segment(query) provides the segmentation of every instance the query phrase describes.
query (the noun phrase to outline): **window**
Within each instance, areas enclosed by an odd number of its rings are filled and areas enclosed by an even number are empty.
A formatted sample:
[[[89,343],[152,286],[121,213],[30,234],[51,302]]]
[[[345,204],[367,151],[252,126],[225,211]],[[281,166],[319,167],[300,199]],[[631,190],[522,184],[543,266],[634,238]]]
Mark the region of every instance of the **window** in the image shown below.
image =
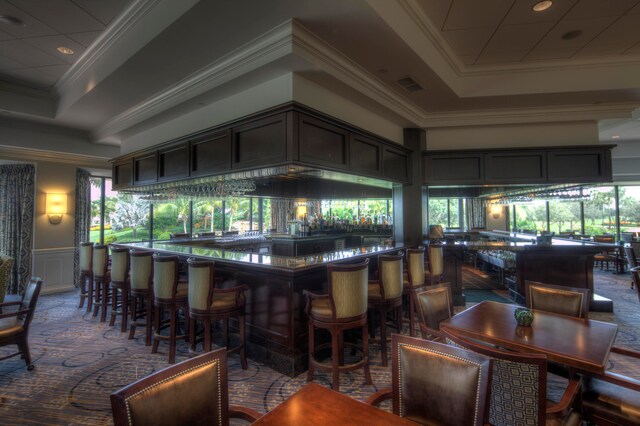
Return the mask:
[[[640,186],[622,186],[618,188],[619,194],[619,205],[620,227],[620,232],[629,232],[636,233],[640,232]]]
[[[514,220],[515,228],[520,230],[531,231],[546,231],[547,229],[546,202],[542,200],[538,200],[525,204],[514,204],[515,215]]]
[[[250,208],[250,202],[249,198],[230,198],[225,201],[225,217],[227,218],[225,225],[227,231],[238,231],[241,233],[248,231],[250,228],[250,217],[251,213]]]
[[[153,203],[153,240],[169,240],[171,233],[191,233],[191,204],[189,200],[185,198],[179,198],[170,202],[158,203]]]
[[[219,199],[203,199],[198,201],[193,202],[193,229],[195,233],[210,232],[218,232],[222,231],[222,201]]]
[[[595,187],[593,195],[591,199],[584,202],[584,208],[585,234],[590,235],[596,235],[613,234],[616,232],[615,213],[615,192],[613,187]]]
[[[550,200],[549,206],[550,231],[555,232],[557,236],[562,232],[566,232],[581,233],[581,209],[579,201],[568,201]]]
[[[440,225],[444,228],[464,228],[466,220],[465,219],[463,198],[429,198],[428,205],[428,209],[429,225]]]

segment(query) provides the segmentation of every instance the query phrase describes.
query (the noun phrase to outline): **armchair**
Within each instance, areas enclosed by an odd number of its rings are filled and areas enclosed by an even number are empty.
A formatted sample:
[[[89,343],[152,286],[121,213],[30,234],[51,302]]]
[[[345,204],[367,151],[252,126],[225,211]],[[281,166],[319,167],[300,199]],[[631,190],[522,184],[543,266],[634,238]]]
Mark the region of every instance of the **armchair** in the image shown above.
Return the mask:
[[[19,352],[0,358],[0,361],[14,356],[21,355],[24,359],[28,370],[33,370],[34,366],[31,361],[30,351],[28,345],[28,336],[29,328],[37,302],[42,285],[42,279],[33,276],[26,288],[21,301],[9,302],[0,304],[1,309],[14,305],[18,309],[8,312],[4,311],[0,316],[0,346],[17,344]]]

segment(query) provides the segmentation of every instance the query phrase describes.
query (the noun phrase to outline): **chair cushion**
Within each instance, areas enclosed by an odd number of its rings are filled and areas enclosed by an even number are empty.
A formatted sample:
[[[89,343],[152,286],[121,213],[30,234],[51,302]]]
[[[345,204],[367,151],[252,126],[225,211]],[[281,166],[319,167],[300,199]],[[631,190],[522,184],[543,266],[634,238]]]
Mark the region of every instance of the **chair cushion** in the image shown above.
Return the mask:
[[[593,378],[583,378],[583,408],[584,414],[591,414],[618,424],[625,425],[635,425],[640,424],[640,393],[633,390],[597,379]]]
[[[380,285],[376,282],[374,283],[369,283],[368,286],[368,298],[371,299],[381,299]]]
[[[0,339],[1,339],[16,335],[23,332],[23,326],[21,321],[14,317],[10,318],[6,318],[0,319]]]
[[[224,310],[233,309],[242,306],[244,303],[244,293],[240,293],[239,301],[238,303],[236,296],[237,293],[214,293],[212,303],[210,308],[213,310]]]
[[[312,300],[311,307],[311,311],[310,313],[312,317],[319,317],[332,318],[332,312],[329,298],[322,298],[320,299],[316,299]]]
[[[177,288],[176,294],[176,298],[186,298],[188,295],[188,283],[186,282],[179,282]]]

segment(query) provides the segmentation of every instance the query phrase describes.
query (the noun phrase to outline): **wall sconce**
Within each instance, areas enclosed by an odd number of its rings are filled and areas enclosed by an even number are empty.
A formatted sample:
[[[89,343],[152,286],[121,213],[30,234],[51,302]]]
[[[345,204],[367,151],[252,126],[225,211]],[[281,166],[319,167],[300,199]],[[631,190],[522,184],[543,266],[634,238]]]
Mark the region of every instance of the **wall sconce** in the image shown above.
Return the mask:
[[[51,224],[58,224],[62,221],[62,216],[67,213],[67,194],[63,193],[46,193],[46,205],[45,212],[48,216]]]
[[[304,220],[304,218],[307,213],[307,207],[305,206],[298,206],[297,209],[297,216],[298,220]]]
[[[491,214],[494,219],[498,219],[500,216],[502,212],[502,206],[498,204],[492,204],[491,207]]]

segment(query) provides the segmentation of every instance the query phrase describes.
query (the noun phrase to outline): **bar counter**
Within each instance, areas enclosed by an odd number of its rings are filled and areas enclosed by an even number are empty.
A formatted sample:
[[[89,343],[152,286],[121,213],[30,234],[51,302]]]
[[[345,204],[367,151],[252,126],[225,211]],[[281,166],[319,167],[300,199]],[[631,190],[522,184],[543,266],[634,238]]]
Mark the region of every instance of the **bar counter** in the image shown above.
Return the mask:
[[[370,276],[377,270],[377,255],[392,253],[402,249],[403,245],[373,245],[303,256],[291,257],[239,252],[190,244],[184,240],[177,243],[166,241],[158,242],[118,243],[114,245],[140,250],[151,250],[165,254],[178,255],[183,261],[188,258],[209,259],[215,261],[215,275],[224,277],[226,285],[234,285],[237,281],[249,286],[246,303],[246,336],[247,356],[292,377],[307,370],[308,354],[308,334],[304,290],[322,293],[327,293],[327,264],[334,262],[343,263],[356,263],[370,258]],[[195,239],[193,244],[199,244],[203,241]]]
[[[517,303],[525,303],[524,285],[526,280],[565,286],[590,289],[592,297],[590,310],[611,312],[613,308],[613,301],[594,294],[593,277],[593,256],[605,250],[613,250],[620,247],[612,244],[605,244],[561,238],[552,238],[551,244],[541,244],[536,242],[536,235],[489,231],[479,231],[480,236],[499,238],[506,241],[457,241],[453,243],[443,244],[444,252],[445,280],[451,283],[455,305],[463,305],[466,301],[462,287],[462,266],[465,252],[483,250],[508,250],[516,253],[516,263],[515,267],[516,283],[510,290]]]

